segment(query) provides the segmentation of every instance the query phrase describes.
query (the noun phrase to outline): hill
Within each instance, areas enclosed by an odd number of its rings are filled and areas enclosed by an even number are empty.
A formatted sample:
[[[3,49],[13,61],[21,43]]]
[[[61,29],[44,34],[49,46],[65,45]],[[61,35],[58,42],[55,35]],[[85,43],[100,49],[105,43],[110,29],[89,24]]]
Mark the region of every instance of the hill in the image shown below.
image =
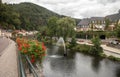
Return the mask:
[[[10,4],[9,6],[13,8],[18,14],[19,12],[21,24],[21,28],[29,30],[30,29],[36,29],[40,26],[43,26],[47,24],[48,23],[46,23],[48,18],[54,16],[60,17],[61,16],[45,8],[32,3],[30,3],[24,2],[26,3],[14,4]]]
[[[108,15],[104,18],[106,18],[112,21],[113,22],[118,21],[120,18],[120,10],[117,12],[119,13]]]
[[[55,16],[59,18],[63,17],[67,17],[63,15],[60,15],[49,10],[45,8],[38,5],[32,3],[24,2],[25,3],[15,4],[1,4],[0,2],[1,7],[0,8],[1,11],[0,16],[0,27],[4,29],[18,29],[33,30],[37,30],[39,27],[47,25],[47,20],[51,17]],[[80,21],[79,19],[72,18],[76,20],[76,23]]]

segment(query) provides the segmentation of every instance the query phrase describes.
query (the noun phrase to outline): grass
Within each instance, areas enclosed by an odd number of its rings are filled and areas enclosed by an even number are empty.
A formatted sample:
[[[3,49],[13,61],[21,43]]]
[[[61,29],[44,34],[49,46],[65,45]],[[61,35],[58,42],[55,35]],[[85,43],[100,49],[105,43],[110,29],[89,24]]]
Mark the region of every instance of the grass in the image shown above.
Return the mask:
[[[102,58],[106,58],[110,60],[120,62],[120,58],[112,56],[108,56],[103,53],[102,53],[98,56],[97,54],[97,56],[91,53],[91,48],[92,50],[93,46],[91,46],[83,44],[79,44],[75,45],[76,46],[69,48],[74,52],[80,52],[85,54],[94,56]]]

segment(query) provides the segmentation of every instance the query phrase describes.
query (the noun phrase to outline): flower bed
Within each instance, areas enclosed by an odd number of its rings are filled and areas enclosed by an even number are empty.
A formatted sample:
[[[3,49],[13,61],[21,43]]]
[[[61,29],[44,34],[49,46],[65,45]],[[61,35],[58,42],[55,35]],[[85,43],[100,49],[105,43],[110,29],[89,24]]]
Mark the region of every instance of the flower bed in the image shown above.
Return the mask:
[[[18,46],[18,50],[24,55],[26,55],[30,58],[31,62],[31,63],[35,63],[36,61],[40,61],[41,62],[45,55],[46,48],[43,42],[39,42],[36,40],[30,40],[22,38],[17,38],[16,41]]]

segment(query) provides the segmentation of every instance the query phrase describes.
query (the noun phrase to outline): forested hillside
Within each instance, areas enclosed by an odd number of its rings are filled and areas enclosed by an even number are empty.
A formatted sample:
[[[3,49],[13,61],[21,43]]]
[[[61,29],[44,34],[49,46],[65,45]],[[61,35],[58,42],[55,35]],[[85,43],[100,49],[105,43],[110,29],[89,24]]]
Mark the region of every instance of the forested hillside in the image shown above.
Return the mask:
[[[36,29],[40,26],[43,26],[47,24],[47,19],[52,16],[57,16],[57,17],[60,15],[56,15],[58,14],[52,12],[52,11],[47,10],[47,9],[32,3],[22,3],[18,4],[10,5],[12,8],[16,10],[16,13],[17,11],[20,15],[21,27],[25,29]]]
[[[49,18],[54,16],[59,18],[62,17],[66,17],[62,15],[62,16],[55,13],[45,8],[32,3],[24,2],[25,3],[15,4],[4,4],[0,3],[0,28],[7,29],[18,29],[33,30],[37,30],[39,27],[47,25],[47,21]],[[79,19],[75,19],[77,23],[79,20]]]

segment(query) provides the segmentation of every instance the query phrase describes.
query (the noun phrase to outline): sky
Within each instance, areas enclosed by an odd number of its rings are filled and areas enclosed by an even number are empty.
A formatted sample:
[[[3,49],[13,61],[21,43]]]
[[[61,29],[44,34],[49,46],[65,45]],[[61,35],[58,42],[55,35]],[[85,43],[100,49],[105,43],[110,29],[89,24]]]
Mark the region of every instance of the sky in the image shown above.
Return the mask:
[[[61,15],[64,15],[76,18],[81,18],[79,19],[85,18],[96,17],[94,16],[99,17],[104,17],[104,16],[116,13],[118,13],[118,11],[120,8],[120,0],[2,0],[3,2],[10,3],[14,3],[27,2],[31,2],[37,4],[46,8]]]

